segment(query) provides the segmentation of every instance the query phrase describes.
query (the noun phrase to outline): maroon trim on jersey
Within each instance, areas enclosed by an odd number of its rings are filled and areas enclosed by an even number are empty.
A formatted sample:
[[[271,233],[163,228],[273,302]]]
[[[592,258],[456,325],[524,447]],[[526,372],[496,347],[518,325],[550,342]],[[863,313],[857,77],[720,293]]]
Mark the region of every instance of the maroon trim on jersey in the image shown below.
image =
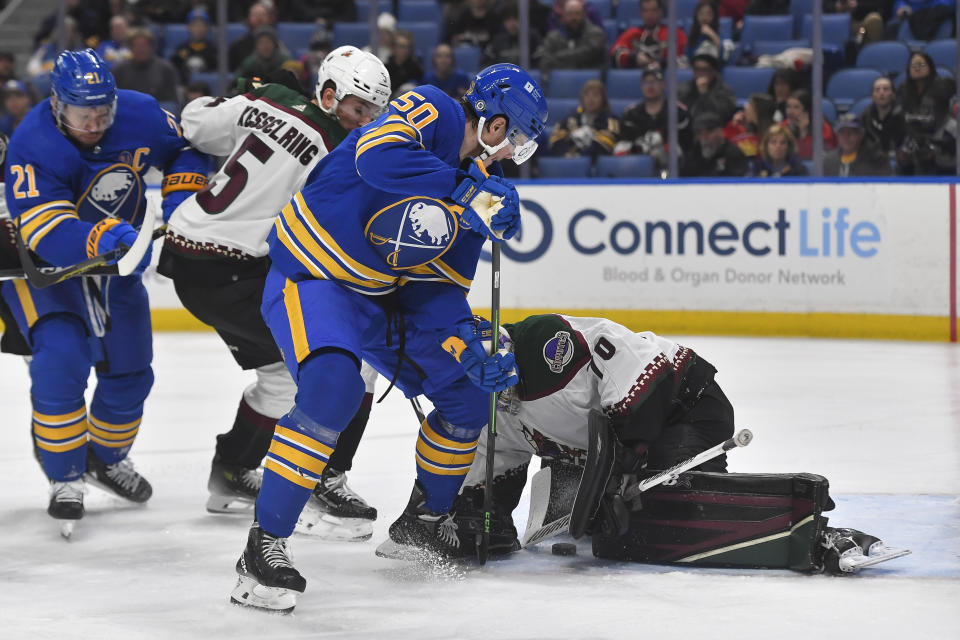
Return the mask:
[[[641,403],[653,388],[672,369],[669,358],[661,353],[650,363],[645,367],[643,372],[634,383],[624,398],[612,406],[606,413],[611,416],[625,415],[635,406]]]
[[[583,356],[578,360],[569,364],[570,368],[556,384],[541,391],[535,395],[523,396],[518,395],[519,399],[523,401],[529,401],[538,399],[553,394],[566,386],[579,371],[579,370],[592,361],[592,359],[587,342],[581,333],[572,328],[570,324],[562,316],[556,315],[557,319],[561,321],[569,330],[572,336],[576,341],[576,345],[582,350]]]
[[[302,113],[296,110],[280,104],[264,96],[253,96],[250,94],[242,94],[248,99],[252,101],[262,101],[290,115],[295,117],[312,128],[320,134],[322,138],[327,151],[331,151],[334,147],[330,142],[327,132],[315,122]]]

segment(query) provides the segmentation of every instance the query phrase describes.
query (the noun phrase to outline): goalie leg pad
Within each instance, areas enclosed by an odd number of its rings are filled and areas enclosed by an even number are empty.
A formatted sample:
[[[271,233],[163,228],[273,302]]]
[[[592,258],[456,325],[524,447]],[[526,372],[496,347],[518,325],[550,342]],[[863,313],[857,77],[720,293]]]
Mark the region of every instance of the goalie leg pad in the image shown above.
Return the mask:
[[[600,530],[593,537],[593,552],[596,557],[650,563],[676,563],[699,566],[773,568],[787,568],[799,571],[821,570],[823,550],[820,543],[828,519],[821,513],[833,509],[827,478],[812,474],[737,474],[691,472],[681,475],[676,485],[656,487],[644,493],[631,504],[628,530],[621,535]]]

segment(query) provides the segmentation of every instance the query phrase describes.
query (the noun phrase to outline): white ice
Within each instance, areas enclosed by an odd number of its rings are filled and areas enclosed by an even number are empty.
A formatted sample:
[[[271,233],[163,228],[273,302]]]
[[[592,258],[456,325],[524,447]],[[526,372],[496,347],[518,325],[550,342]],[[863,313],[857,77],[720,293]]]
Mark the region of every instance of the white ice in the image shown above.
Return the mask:
[[[418,425],[409,406],[396,391],[375,408],[350,476],[350,485],[381,510],[372,542],[328,543],[300,536],[292,540],[296,563],[309,582],[293,616],[282,617],[231,607],[227,597],[235,582],[234,565],[246,537],[247,518],[207,515],[205,487],[215,436],[231,425],[240,392],[252,377],[239,370],[214,334],[159,334],[155,339],[156,382],[132,459],[153,484],[155,495],[145,507],[130,507],[91,488],[84,517],[69,543],[60,538],[56,523],[46,515],[47,485],[30,453],[28,383],[24,362],[9,356],[0,359],[0,402],[5,409],[6,444],[0,455],[0,638],[254,638],[268,640],[287,638],[482,638],[487,639],[638,638],[758,639],[891,638],[960,639],[960,350],[949,344],[698,337],[681,339],[717,366],[721,384],[735,405],[738,425],[754,430],[754,444],[730,454],[731,471],[810,471],[828,476],[837,505],[831,524],[857,527],[915,553],[849,578],[804,576],[786,571],[734,571],[613,564],[595,560],[582,540],[576,557],[553,557],[548,550],[523,552],[485,567],[430,569],[375,557],[373,550],[407,500],[414,474],[413,447]],[[518,526],[526,519],[526,500],[517,511]]]

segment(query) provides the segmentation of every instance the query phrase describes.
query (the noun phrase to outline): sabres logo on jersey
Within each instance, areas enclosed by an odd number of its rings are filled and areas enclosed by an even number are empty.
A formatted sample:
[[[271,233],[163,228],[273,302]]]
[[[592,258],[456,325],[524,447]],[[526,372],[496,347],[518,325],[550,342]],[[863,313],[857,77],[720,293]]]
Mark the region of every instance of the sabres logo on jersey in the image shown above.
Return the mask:
[[[547,363],[551,372],[556,373],[561,373],[566,365],[570,363],[574,354],[574,345],[571,339],[570,333],[566,331],[557,331],[554,337],[545,343],[543,349],[543,358]]]
[[[434,198],[422,197],[411,197],[392,204],[375,213],[367,223],[364,233],[368,241],[391,267],[399,269],[412,268],[426,264],[441,256],[454,243],[459,227],[457,214],[461,209]]]
[[[132,167],[122,163],[105,168],[96,175],[80,200],[79,207],[81,215],[85,212],[93,215],[93,220],[104,216],[131,220],[135,214],[141,198],[142,186],[140,179]]]

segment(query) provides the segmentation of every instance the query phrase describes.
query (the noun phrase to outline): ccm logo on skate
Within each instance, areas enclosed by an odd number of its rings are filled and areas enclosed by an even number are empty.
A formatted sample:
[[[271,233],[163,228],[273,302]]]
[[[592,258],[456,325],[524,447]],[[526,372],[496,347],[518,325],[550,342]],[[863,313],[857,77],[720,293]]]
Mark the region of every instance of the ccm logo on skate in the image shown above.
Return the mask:
[[[705,255],[729,256],[741,252],[758,257],[770,255],[779,256],[871,258],[877,254],[882,239],[879,227],[870,221],[855,221],[849,207],[823,207],[819,216],[804,208],[788,215],[787,209],[779,209],[771,219],[749,221],[678,219],[641,220],[637,215],[614,221],[604,212],[594,209],[583,209],[574,214],[567,225],[567,237],[571,246],[576,252],[586,255],[594,255],[610,250],[622,255]],[[516,262],[530,262],[539,259],[549,250],[554,236],[554,225],[548,212],[536,202],[522,199],[524,222],[522,232],[511,241],[502,245],[503,255]],[[483,252],[482,259],[489,261],[489,252]],[[540,239],[531,242],[531,235]]]
[[[417,267],[428,263],[440,257],[453,244],[459,229],[457,215],[463,208],[450,206],[437,199],[422,197],[411,197],[392,204],[375,213],[367,223],[364,233],[369,243],[391,267],[401,269]]]

